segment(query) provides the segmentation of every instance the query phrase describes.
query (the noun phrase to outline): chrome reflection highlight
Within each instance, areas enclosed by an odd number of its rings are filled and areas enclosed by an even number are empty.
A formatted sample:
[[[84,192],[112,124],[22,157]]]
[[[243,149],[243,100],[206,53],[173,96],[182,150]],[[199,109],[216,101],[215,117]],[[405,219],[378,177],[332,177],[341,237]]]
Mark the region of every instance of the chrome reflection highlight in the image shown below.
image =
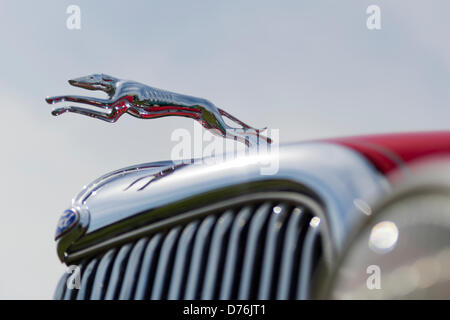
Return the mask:
[[[399,233],[398,229],[395,223],[388,221],[383,221],[378,223],[372,228],[369,239],[369,246],[374,252],[382,254],[392,251],[395,247],[398,241]]]
[[[123,114],[127,113],[135,117],[143,119],[150,119],[171,116],[178,116],[191,118],[201,123],[204,128],[219,136],[236,140],[244,143],[248,146],[271,143],[270,139],[259,134],[267,128],[259,129],[250,126],[216,106],[206,99],[176,93],[152,87],[133,81],[123,80],[104,74],[94,74],[87,76],[69,80],[70,85],[89,90],[99,90],[105,92],[110,99],[103,99],[80,96],[58,96],[46,98],[47,103],[52,104],[66,101],[85,104],[104,109],[109,112],[100,112],[85,108],[72,106],[53,109],[52,113],[55,117],[67,112],[80,114],[112,123],[116,122]],[[227,125],[222,117],[227,118],[242,127],[236,128]]]
[[[372,210],[369,204],[365,201],[361,199],[355,199],[353,202],[354,206],[360,211],[366,215],[369,216],[372,214]]]
[[[276,214],[280,214],[282,210],[282,208],[278,206],[276,206],[273,208],[273,212]]]
[[[319,217],[315,217],[311,219],[310,224],[311,227],[315,228],[319,226],[320,222],[321,221]]]

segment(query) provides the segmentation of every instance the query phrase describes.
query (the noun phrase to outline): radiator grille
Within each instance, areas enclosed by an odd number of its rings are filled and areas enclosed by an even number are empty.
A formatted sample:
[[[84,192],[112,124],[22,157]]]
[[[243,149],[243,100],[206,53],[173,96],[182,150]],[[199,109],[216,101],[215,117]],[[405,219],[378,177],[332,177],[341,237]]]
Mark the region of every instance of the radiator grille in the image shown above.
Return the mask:
[[[78,263],[80,279],[79,289],[68,289],[67,283],[75,283],[78,275],[65,273],[57,286],[54,298],[59,299],[215,299],[305,299],[309,297],[312,277],[322,253],[320,227],[316,223],[318,219],[308,207],[287,201],[277,202],[266,201],[223,210],[161,231],[112,249],[102,254]]]

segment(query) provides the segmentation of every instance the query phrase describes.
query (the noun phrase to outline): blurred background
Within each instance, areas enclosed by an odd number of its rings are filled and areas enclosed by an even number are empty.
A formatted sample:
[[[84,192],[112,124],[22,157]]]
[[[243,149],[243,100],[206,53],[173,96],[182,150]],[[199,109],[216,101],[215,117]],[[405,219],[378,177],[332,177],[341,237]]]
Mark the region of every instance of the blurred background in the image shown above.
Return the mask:
[[[115,125],[74,114],[65,114],[57,118],[50,116],[51,107],[43,99],[51,95],[70,94],[103,96],[68,86],[67,79],[94,73],[105,73],[116,77],[135,80],[152,86],[206,98],[254,127],[279,128],[281,142],[371,133],[449,129],[450,44],[448,40],[450,3],[446,1],[379,0],[323,1],[273,1],[257,0],[235,1],[81,1],[18,1],[2,0],[0,4],[0,83],[1,115],[0,120],[2,181],[1,187],[0,276],[0,299],[49,299],[64,268],[57,258],[53,237],[58,217],[82,186],[108,171],[138,163],[168,159],[175,143],[170,140],[171,131],[181,127],[193,132],[193,122],[189,119],[166,118],[144,121],[125,115]],[[81,30],[70,30],[66,27],[67,7],[74,4],[81,8]],[[366,9],[373,3],[381,8],[381,30],[368,30]]]

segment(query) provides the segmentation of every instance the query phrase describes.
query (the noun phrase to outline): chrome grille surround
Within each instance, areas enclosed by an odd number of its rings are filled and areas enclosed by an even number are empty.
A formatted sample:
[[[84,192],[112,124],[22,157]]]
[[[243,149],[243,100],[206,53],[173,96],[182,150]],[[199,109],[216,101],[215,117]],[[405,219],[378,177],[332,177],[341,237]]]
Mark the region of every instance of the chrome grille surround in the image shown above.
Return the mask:
[[[81,268],[81,286],[79,290],[66,288],[68,274],[64,274],[55,293],[55,299],[237,299],[307,299],[310,293],[313,276],[320,258],[324,261],[332,259],[333,253],[323,249],[330,248],[327,226],[321,205],[310,196],[291,192],[255,193],[252,197],[231,199],[209,210],[188,212],[177,216],[178,221],[164,220],[127,234],[110,240],[109,244],[91,248],[72,258]],[[321,219],[319,226],[311,226],[310,222],[315,216]]]

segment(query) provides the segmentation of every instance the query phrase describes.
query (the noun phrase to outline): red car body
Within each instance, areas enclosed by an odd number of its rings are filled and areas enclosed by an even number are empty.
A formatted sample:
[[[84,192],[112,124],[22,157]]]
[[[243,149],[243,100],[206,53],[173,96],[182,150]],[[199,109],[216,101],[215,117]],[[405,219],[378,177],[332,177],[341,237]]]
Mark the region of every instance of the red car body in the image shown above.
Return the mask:
[[[446,158],[450,153],[450,131],[435,131],[432,132],[397,133],[348,137],[331,139],[327,139],[328,142],[336,143],[351,148],[364,156],[382,173],[393,179],[398,172],[410,167],[415,164],[431,160]]]

